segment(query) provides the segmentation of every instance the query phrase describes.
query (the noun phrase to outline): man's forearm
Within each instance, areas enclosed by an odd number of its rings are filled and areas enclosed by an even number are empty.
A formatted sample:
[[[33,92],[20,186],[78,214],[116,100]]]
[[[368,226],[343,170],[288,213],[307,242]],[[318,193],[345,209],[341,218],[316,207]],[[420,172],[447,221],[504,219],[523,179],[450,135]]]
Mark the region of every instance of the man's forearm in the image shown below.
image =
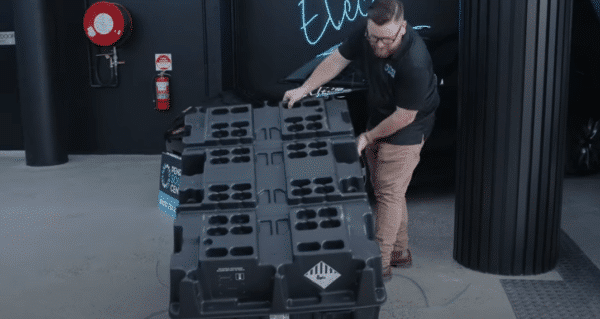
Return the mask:
[[[414,121],[417,111],[399,109],[393,113],[385,119],[374,128],[366,133],[368,142],[372,142],[377,139],[385,137],[390,135],[402,129],[410,124]]]
[[[340,73],[350,62],[346,60],[340,55],[340,53],[336,50],[331,54],[324,60],[317,67],[303,85],[307,91],[307,94],[318,88],[324,84],[328,82]]]
[[[323,61],[313,72],[311,76],[305,81],[304,86],[307,92],[307,94],[311,92],[326,83],[334,77],[335,75],[332,76],[330,73],[330,65],[329,61]]]

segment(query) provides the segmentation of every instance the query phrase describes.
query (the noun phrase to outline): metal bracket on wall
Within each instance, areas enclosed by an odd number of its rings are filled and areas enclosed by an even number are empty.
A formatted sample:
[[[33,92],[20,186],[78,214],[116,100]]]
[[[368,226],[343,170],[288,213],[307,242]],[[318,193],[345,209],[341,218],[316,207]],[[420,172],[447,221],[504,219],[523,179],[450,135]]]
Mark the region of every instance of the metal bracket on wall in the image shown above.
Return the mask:
[[[126,63],[123,61],[118,61],[118,59],[116,47],[113,46],[111,51],[105,50],[101,50],[96,46],[92,44],[88,44],[89,65],[90,79],[90,83],[91,87],[118,87],[118,70],[117,65]],[[98,57],[105,57],[105,59],[109,61],[108,65],[110,70],[110,80],[107,82],[102,81],[100,74],[99,64],[103,60]]]

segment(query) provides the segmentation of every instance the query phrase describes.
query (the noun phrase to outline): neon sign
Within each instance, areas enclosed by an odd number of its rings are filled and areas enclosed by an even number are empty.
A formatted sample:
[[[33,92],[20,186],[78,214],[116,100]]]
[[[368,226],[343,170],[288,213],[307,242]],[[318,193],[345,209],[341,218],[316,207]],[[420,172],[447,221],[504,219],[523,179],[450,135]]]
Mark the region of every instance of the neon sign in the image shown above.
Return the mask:
[[[319,27],[316,23],[315,19],[319,16],[319,14],[315,14],[307,20],[306,12],[308,0],[302,0],[297,4],[301,7],[302,23],[302,27],[300,28],[304,33],[305,39],[309,44],[314,45],[319,42],[330,25],[336,30],[340,30],[345,20],[353,21],[357,18],[359,14],[363,17],[367,16],[366,10],[363,10],[363,3],[368,2],[369,6],[374,0],[356,0],[356,4],[354,9],[350,0],[344,0],[343,5],[343,13],[341,18],[337,24],[334,20],[331,9],[329,5],[329,0],[321,0],[325,7],[327,14],[327,18],[325,24],[321,26],[321,32],[316,38],[311,36],[311,32],[307,31],[309,27]],[[353,16],[352,17],[350,12],[354,10]]]

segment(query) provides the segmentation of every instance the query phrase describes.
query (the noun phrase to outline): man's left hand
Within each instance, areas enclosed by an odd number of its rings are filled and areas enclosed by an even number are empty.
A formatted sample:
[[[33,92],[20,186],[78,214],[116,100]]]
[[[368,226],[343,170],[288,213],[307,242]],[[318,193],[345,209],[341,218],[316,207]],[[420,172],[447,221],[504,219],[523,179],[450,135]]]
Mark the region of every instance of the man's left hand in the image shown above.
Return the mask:
[[[359,156],[361,156],[362,152],[366,147],[369,143],[368,141],[365,133],[363,133],[359,135],[356,142]]]

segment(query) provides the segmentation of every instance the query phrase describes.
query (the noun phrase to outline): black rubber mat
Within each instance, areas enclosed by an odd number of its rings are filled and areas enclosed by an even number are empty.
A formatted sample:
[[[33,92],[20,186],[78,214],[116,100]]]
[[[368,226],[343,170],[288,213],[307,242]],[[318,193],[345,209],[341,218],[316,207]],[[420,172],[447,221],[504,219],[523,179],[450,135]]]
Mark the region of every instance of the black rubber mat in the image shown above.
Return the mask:
[[[518,318],[600,318],[600,271],[565,232],[561,230],[560,249],[560,255],[556,270],[563,277],[562,281],[500,279],[501,283],[513,308],[514,314]]]

